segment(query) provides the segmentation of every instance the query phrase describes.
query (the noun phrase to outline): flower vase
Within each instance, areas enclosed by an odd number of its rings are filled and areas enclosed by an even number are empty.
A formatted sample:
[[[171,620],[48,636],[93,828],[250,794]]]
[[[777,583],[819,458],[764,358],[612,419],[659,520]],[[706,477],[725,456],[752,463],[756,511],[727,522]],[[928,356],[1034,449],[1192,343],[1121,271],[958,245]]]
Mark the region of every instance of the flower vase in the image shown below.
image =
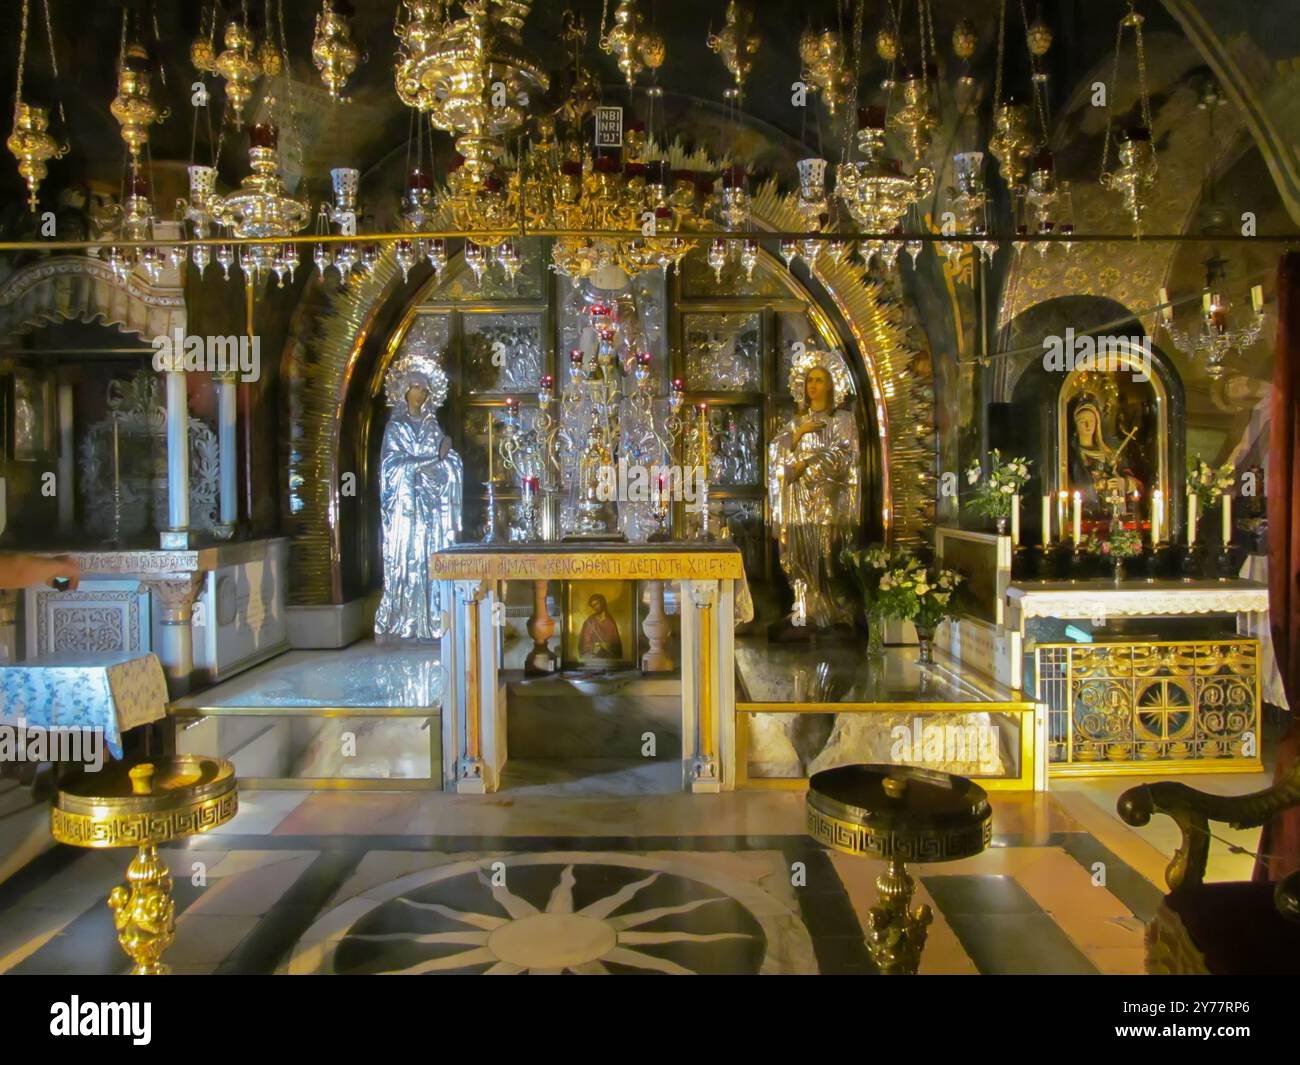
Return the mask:
[[[1117,556],[1113,556],[1111,560],[1112,567],[1113,581],[1117,584],[1123,581],[1126,575],[1124,558]]]
[[[996,518],[996,528],[998,536],[1003,536],[1007,535],[1008,525],[1009,519],[1004,516]]]
[[[868,656],[879,657],[885,655],[884,640],[884,631],[886,620],[884,612],[878,608],[874,607],[868,610],[868,629],[867,652]]]
[[[918,663],[927,664],[933,664],[933,641],[936,627],[923,625],[918,623],[915,627],[918,640]]]

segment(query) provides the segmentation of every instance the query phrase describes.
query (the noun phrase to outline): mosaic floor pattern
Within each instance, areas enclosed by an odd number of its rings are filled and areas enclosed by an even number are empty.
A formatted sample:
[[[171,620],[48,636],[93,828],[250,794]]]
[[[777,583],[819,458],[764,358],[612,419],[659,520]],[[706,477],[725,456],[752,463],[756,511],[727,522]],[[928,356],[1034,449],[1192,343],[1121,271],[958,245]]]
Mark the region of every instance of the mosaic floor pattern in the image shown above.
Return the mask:
[[[178,935],[167,957],[177,973],[631,974],[636,973],[872,973],[862,934],[881,864],[826,851],[802,833],[802,794],[736,793],[719,796],[545,797],[524,793],[478,797],[431,794],[247,792],[235,820],[219,831],[164,851],[175,881]],[[1151,845],[1113,821],[1072,816],[1067,795],[994,796],[994,846],[974,859],[915,868],[917,898],[935,911],[922,973],[1137,973],[1142,969],[1142,929],[1162,894],[1152,879],[1165,860]],[[0,973],[116,973],[126,970],[104,898],[123,875],[127,854],[56,849],[45,852],[0,886]]]

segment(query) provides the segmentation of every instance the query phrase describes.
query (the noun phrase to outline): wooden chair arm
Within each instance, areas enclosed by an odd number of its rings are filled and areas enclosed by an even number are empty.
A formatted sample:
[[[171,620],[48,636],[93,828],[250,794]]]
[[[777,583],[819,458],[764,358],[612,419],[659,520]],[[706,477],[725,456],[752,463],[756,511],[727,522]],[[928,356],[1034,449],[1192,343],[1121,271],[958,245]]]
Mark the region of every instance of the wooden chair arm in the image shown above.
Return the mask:
[[[1210,844],[1209,822],[1221,822],[1237,829],[1260,827],[1284,810],[1300,804],[1300,760],[1296,761],[1285,777],[1269,788],[1240,796],[1224,796],[1202,792],[1176,781],[1164,781],[1140,785],[1123,792],[1117,804],[1117,811],[1124,822],[1137,827],[1147,825],[1153,813],[1163,813],[1172,818],[1181,830],[1181,842],[1166,870],[1166,881],[1171,892],[1203,883]]]

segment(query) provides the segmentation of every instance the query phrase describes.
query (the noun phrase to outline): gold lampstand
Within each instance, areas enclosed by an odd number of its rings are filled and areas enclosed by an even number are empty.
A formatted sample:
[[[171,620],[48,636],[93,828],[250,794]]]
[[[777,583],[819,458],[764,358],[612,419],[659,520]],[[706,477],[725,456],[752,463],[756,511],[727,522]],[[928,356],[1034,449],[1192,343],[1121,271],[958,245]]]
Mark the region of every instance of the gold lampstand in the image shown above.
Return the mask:
[[[880,974],[913,976],[918,970],[932,915],[929,905],[910,906],[916,884],[905,868],[905,861],[934,862],[957,860],[981,853],[992,839],[991,809],[985,790],[964,777],[912,767],[893,765],[848,765],[815,773],[808,782],[807,817],[808,833],[824,845],[844,853],[886,860],[889,864],[876,880],[880,902],[869,910],[866,944]]]
[[[123,951],[133,960],[133,975],[161,975],[171,971],[160,959],[175,938],[175,907],[169,870],[156,849],[160,844],[211,830],[233,818],[239,806],[234,768],[227,760],[193,755],[178,755],[136,764],[116,762],[93,774],[83,770],[61,784],[51,812],[51,831],[56,842],[91,848],[134,846],[137,852],[128,866],[126,884],[115,886],[107,899]]]

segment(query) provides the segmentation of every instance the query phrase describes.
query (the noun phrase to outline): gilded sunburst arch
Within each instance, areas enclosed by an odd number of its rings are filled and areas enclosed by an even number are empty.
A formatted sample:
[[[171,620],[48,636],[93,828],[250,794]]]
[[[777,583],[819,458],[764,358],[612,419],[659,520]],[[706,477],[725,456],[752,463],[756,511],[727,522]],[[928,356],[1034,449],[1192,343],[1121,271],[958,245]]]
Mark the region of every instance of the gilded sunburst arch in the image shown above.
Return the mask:
[[[287,491],[283,504],[284,524],[292,536],[290,596],[295,605],[338,603],[350,598],[341,563],[348,538],[346,524],[362,515],[343,487],[345,436],[354,429],[343,416],[355,375],[377,358],[380,366],[397,350],[417,308],[437,282],[432,276],[415,294],[406,294],[391,248],[368,276],[352,280],[347,286],[312,284],[304,300],[284,352],[287,414],[292,436],[284,442]],[[904,305],[854,261],[842,256],[822,255],[804,287],[817,308],[851,338],[849,355],[859,379],[869,384],[881,458],[881,525],[894,543],[918,544],[934,509],[934,387],[931,357],[907,319]],[[782,193],[771,179],[753,193],[753,216],[757,229],[778,232],[802,229],[794,194]],[[703,153],[687,154],[675,148],[669,153],[673,167],[717,168]]]

